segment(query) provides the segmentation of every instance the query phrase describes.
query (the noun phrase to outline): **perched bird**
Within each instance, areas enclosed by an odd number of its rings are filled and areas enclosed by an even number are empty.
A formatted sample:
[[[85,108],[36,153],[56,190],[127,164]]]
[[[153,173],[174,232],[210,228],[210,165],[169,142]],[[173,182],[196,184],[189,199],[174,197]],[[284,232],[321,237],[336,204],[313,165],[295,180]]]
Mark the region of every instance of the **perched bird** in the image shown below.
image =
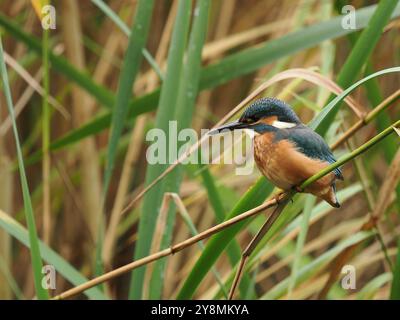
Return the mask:
[[[251,104],[237,121],[224,125],[209,132],[210,135],[219,133],[224,130],[249,129],[254,131],[254,155],[256,164],[263,175],[279,188],[285,190],[296,189],[304,181],[336,161],[330,149],[322,137],[301,122],[299,118],[289,105],[284,102],[274,98],[262,98]],[[307,187],[303,192],[310,193],[324,200],[334,207],[340,207],[336,194],[336,179],[344,180],[341,169],[337,168]]]

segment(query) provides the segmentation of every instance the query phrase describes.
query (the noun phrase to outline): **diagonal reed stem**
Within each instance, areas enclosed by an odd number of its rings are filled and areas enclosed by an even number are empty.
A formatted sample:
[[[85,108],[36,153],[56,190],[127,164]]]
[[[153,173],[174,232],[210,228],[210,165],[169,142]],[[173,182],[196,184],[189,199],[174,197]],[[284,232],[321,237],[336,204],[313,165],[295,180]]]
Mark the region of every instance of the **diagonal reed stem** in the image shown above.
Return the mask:
[[[393,103],[397,101],[400,97],[400,89],[399,89],[384,100],[364,117],[359,120],[344,133],[332,146],[333,150],[334,149],[339,146],[350,137],[354,135],[358,130],[372,121],[379,113],[383,111]]]
[[[92,287],[102,283],[122,274],[159,259],[173,254],[182,250],[189,246],[193,245],[199,241],[209,237],[214,234],[238,222],[253,216],[268,208],[275,206],[277,203],[276,198],[266,202],[261,205],[224,222],[208,229],[190,238],[168,248],[143,258],[104,274],[78,286],[62,293],[53,299],[66,299],[78,294]],[[285,193],[278,201],[282,201],[289,196]]]
[[[302,191],[303,189],[327,174],[336,168],[340,166],[364,152],[390,134],[394,132],[394,128],[398,127],[400,124],[400,119],[394,123],[394,124],[383,131],[358,148],[347,154],[339,159],[333,164],[328,166],[322,170],[317,174],[311,177],[301,184],[300,188]]]

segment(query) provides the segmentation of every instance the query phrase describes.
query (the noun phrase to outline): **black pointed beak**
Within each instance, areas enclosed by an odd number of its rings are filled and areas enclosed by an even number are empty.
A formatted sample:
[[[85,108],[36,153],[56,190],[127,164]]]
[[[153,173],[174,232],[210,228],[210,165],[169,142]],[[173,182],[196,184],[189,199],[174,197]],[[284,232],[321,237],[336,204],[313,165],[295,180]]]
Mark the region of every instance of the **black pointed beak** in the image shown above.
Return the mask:
[[[251,125],[249,124],[243,123],[238,120],[235,121],[230,123],[229,123],[214,129],[209,131],[208,134],[209,135],[215,135],[220,133],[224,131],[232,131],[238,129],[244,129],[249,127]]]

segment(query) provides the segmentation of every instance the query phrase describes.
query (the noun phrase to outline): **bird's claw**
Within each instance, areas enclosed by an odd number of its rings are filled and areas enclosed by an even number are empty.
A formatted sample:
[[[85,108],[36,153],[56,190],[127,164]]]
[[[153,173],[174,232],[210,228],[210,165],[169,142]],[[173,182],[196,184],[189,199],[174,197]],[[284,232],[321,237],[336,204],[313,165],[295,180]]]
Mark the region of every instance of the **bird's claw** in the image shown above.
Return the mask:
[[[277,204],[279,205],[281,201],[280,199],[284,194],[286,192],[281,191],[283,192],[279,192],[274,198],[276,202],[276,204]]]
[[[294,190],[299,193],[302,193],[303,191],[303,189],[299,186],[293,186],[293,190]]]

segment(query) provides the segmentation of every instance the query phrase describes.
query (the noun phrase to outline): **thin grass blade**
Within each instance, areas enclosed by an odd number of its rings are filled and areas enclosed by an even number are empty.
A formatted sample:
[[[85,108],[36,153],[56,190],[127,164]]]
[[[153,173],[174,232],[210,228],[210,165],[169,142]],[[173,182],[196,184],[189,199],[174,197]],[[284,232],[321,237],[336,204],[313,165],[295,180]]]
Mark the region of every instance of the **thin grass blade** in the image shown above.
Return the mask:
[[[294,259],[288,288],[288,296],[290,297],[291,294],[296,285],[298,269],[299,269],[302,256],[302,252],[305,242],[308,230],[309,222],[312,210],[316,202],[316,198],[308,194],[306,197],[303,215],[302,216],[301,227],[299,235],[297,240]]]
[[[75,286],[86,282],[89,280],[85,277],[63,258],[43,242],[39,241],[41,257],[56,269],[56,271],[72,284]],[[28,231],[20,224],[6,213],[0,210],[0,227],[6,231],[16,239],[28,248],[31,248],[29,238]],[[103,300],[109,298],[96,288],[93,288],[85,291],[85,295],[91,299],[98,299]]]
[[[400,300],[400,238],[397,242],[397,254],[395,266],[393,274],[393,279],[391,287],[390,298],[392,300]]]
[[[177,93],[179,89],[183,64],[183,60],[186,44],[186,38],[189,30],[190,14],[191,5],[190,1],[180,0],[178,4],[178,12],[173,31],[168,57],[168,65],[165,80],[162,86],[157,114],[155,127],[161,130],[165,133],[169,133],[169,121],[175,119],[175,114],[177,102]],[[163,187],[161,184],[149,192],[143,200],[142,211],[146,214],[142,214],[139,224],[138,239],[135,249],[134,259],[137,260],[149,254],[156,222],[160,205],[163,197]],[[140,299],[142,296],[143,285],[146,267],[142,267],[133,271],[131,281],[129,295],[129,299]],[[165,164],[157,164],[153,165],[149,165],[146,172],[145,184],[147,185],[163,172],[166,166]],[[150,290],[148,294],[152,295],[154,291]],[[156,266],[153,272],[158,272]],[[168,150],[168,140],[167,142],[166,150]],[[171,222],[168,220],[167,225]]]
[[[28,183],[25,171],[24,162],[14,113],[14,109],[10,90],[8,82],[8,77],[4,59],[2,42],[0,36],[0,67],[4,93],[6,98],[8,110],[11,119],[17,154],[23,198],[25,210],[25,217],[29,232],[29,240],[31,248],[30,252],[31,256],[34,282],[36,292],[38,299],[48,299],[49,296],[47,290],[42,287],[42,264],[39,246],[39,242],[37,233],[35,220],[33,210]]]

